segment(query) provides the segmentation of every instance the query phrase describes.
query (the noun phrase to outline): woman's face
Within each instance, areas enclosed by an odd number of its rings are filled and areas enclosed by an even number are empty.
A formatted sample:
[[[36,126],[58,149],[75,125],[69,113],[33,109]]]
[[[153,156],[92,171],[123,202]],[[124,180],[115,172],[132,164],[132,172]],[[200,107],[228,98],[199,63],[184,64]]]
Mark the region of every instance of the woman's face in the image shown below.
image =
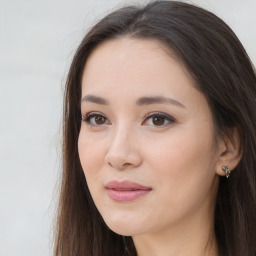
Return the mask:
[[[181,63],[159,42],[152,40],[144,40],[123,38],[105,42],[96,48],[89,58],[85,67],[82,80],[82,98],[81,103],[82,121],[78,144],[79,150],[79,155],[89,189],[95,204],[107,225],[115,232],[124,235],[133,235],[146,234],[167,231],[196,219],[207,219],[213,212],[214,200],[218,185],[218,179],[215,171],[218,163],[218,146],[214,136],[212,116],[206,98],[195,87],[192,80]]]

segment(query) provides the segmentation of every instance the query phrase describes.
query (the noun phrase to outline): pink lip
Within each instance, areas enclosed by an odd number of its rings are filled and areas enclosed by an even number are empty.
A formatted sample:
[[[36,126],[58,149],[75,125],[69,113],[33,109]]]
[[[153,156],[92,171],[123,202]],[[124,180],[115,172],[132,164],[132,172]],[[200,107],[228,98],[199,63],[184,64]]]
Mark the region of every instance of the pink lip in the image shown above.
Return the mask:
[[[125,180],[125,181],[120,182],[116,181],[112,181],[108,183],[107,184],[105,188],[106,188],[108,196],[113,200],[119,202],[126,202],[135,200],[140,197],[147,194],[148,193],[152,190],[152,188],[141,185],[140,184]]]

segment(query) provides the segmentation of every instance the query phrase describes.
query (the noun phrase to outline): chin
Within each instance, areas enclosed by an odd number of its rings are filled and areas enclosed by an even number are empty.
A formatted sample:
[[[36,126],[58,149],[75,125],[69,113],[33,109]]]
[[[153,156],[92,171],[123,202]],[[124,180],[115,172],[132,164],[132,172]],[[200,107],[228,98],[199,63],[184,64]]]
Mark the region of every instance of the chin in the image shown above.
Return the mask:
[[[142,233],[142,231],[139,226],[135,223],[129,223],[132,221],[127,221],[124,219],[122,220],[104,220],[109,229],[110,229],[114,232],[119,235],[126,236],[133,236]]]

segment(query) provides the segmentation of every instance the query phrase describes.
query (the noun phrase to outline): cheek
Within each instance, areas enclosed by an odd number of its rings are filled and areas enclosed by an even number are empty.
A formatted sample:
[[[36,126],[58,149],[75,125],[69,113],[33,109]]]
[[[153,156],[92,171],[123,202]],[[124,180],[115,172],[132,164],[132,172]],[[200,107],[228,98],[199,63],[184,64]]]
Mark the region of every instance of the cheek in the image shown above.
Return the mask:
[[[96,140],[91,136],[86,136],[84,132],[81,130],[78,141],[78,149],[80,161],[86,178],[88,183],[89,183],[91,179],[97,179],[100,173],[100,171],[104,162],[105,150],[104,144],[104,140]]]
[[[145,145],[148,162],[148,169],[152,172],[148,175],[154,177],[155,186],[160,189],[158,195],[162,202],[159,207],[169,205],[171,209],[176,209],[177,216],[181,215],[197,206],[211,194],[215,173],[214,148],[213,140],[211,138],[211,134],[208,128],[207,132],[199,137],[197,133],[192,131],[188,132],[178,132],[168,137],[168,140],[155,140],[154,147],[150,147]]]
[[[152,140],[143,142],[144,146],[145,152],[148,156],[145,158],[158,168],[156,169],[161,169],[168,174],[181,174],[190,173],[190,169],[191,170],[199,168],[199,169],[208,170],[209,164],[213,162],[214,158],[215,150],[213,139],[209,127],[206,132],[202,131],[199,135],[196,129],[194,131],[190,128],[173,130],[165,136],[154,138],[156,137],[152,137]]]

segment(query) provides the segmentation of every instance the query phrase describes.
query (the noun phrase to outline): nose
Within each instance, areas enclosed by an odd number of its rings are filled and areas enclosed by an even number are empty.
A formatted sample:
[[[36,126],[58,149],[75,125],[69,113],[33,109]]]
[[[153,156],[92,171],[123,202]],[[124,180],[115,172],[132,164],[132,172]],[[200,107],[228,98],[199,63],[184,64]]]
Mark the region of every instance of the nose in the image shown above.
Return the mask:
[[[105,156],[105,162],[112,167],[118,170],[122,170],[126,169],[133,168],[140,166],[142,162],[142,159],[139,151],[138,142],[136,145],[136,137],[130,128],[129,130],[124,128],[125,129],[120,129],[112,136],[109,148]]]

